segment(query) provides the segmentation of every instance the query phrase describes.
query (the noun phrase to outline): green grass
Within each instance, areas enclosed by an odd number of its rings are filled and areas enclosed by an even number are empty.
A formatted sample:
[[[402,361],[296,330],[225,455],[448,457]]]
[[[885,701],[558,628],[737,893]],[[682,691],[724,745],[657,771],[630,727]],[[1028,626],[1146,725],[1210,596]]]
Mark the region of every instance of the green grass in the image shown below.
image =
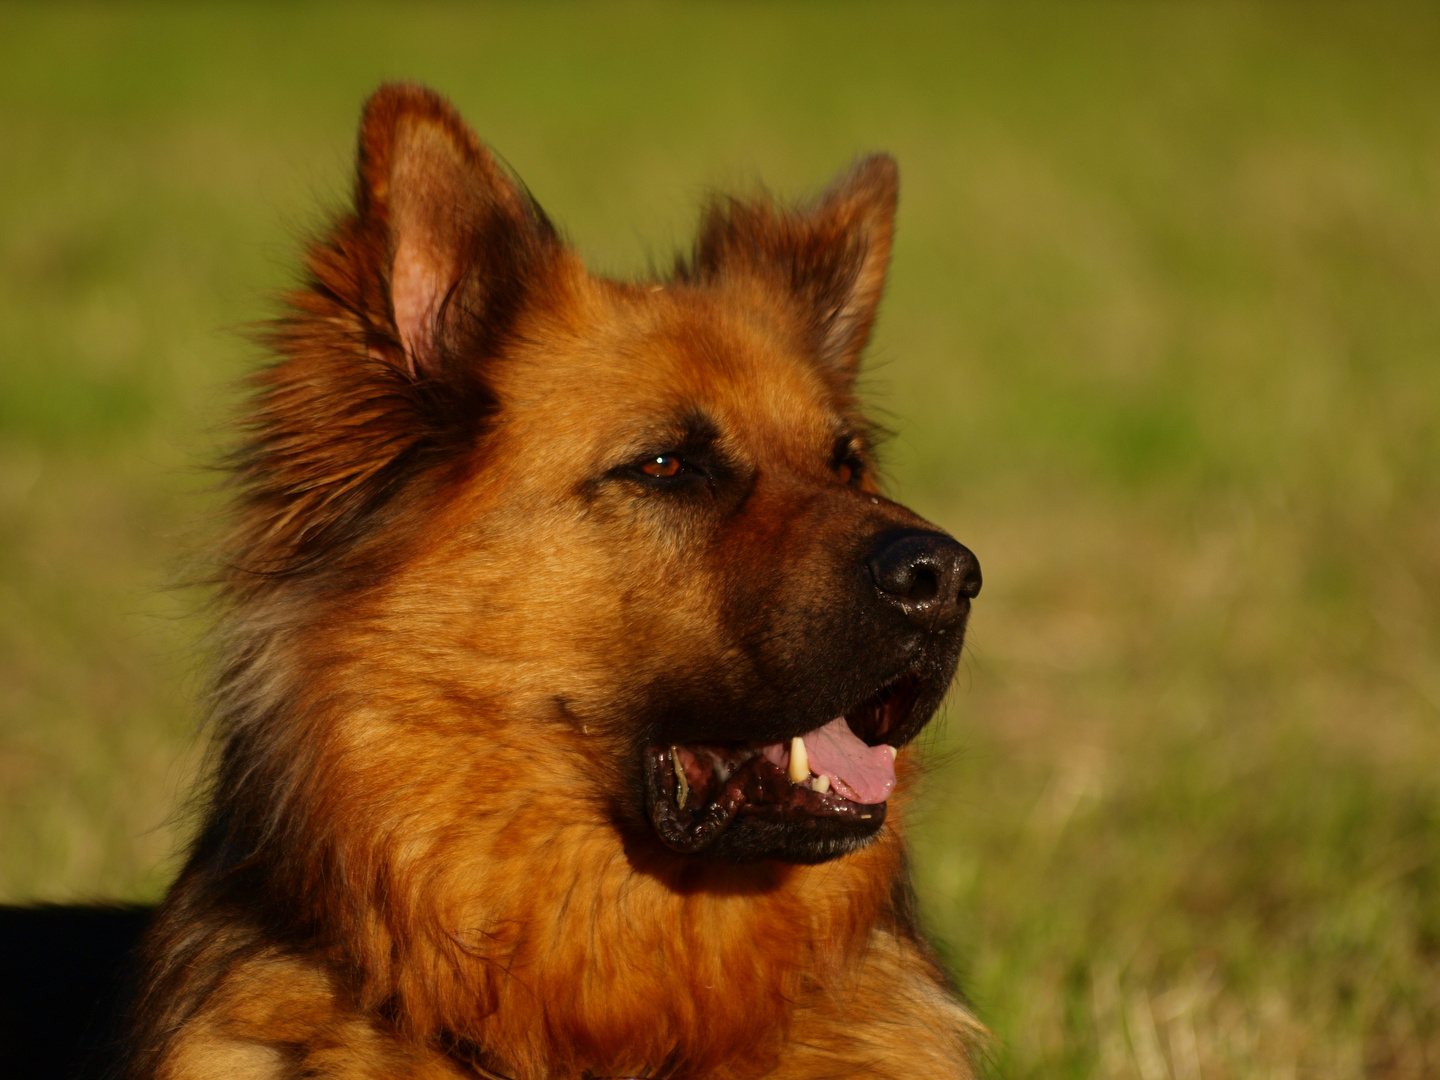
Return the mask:
[[[1016,1078],[1416,1077],[1440,1073],[1440,53],[1440,12],[1432,5],[818,5],[1,7],[0,26],[0,896],[155,898],[185,829],[177,806],[195,770],[196,597],[166,589],[213,505],[201,472],[236,378],[256,357],[238,333],[294,271],[295,239],[345,192],[357,105],[382,77],[417,76],[443,89],[525,178],[597,269],[628,274],[685,242],[703,188],[763,179],[786,194],[812,190],[861,149],[889,148],[902,162],[900,233],[869,384],[898,434],[889,451],[895,489],[978,551],[988,580],[946,721],[932,734],[916,839],[916,871],[930,929],[996,1037],[995,1073]]]

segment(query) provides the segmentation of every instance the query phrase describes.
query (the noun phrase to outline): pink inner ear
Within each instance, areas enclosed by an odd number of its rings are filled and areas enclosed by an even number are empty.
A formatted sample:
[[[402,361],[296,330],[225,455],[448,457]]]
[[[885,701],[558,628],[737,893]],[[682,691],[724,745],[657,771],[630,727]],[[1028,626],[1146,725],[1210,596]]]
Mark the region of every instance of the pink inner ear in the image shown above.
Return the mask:
[[[397,328],[406,353],[410,373],[414,378],[422,374],[433,360],[435,319],[439,306],[448,286],[443,269],[424,245],[410,238],[401,239],[397,248],[391,274],[391,300]]]

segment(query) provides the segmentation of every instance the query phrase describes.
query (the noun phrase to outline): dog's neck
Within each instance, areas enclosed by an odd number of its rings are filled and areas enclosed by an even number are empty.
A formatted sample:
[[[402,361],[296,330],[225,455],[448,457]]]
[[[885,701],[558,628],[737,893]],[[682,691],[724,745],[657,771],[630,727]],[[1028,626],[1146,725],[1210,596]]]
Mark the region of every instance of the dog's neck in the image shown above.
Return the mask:
[[[300,917],[301,936],[320,943],[322,961],[353,991],[357,1006],[425,1039],[481,1048],[496,1072],[622,1075],[661,1060],[710,1068],[722,1060],[758,1063],[779,1047],[801,976],[840,987],[874,929],[908,918],[896,905],[905,880],[903,847],[892,822],[871,846],[838,860],[810,867],[770,863],[730,865],[670,854],[650,838],[627,836],[588,775],[594,754],[578,731],[550,720],[478,723],[472,715],[415,719],[416,711],[371,692],[360,706],[333,668],[301,695],[285,687],[274,700],[310,702],[306,711],[252,722],[235,753],[259,762],[252,789],[289,793],[287,806],[264,809],[288,834],[275,850],[310,852],[308,860],[269,864],[266,894]],[[557,1047],[577,1057],[556,1062]]]

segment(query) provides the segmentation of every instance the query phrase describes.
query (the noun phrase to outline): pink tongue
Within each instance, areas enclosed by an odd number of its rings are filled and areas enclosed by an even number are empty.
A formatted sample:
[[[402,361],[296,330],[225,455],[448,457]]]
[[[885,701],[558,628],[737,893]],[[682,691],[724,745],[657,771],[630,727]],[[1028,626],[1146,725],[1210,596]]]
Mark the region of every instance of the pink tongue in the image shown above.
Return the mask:
[[[811,772],[830,776],[834,787],[845,798],[864,804],[877,804],[885,801],[895,786],[896,781],[893,752],[885,745],[870,747],[854,734],[842,715],[803,736]]]

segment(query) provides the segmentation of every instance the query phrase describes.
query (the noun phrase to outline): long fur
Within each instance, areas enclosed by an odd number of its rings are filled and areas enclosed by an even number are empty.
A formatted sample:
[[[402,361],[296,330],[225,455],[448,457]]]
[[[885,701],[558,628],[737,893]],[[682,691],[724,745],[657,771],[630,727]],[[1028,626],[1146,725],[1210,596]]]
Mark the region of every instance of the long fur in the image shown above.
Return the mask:
[[[630,739],[667,675],[746,636],[719,628],[771,545],[792,546],[796,566],[827,557],[789,532],[794,493],[757,486],[745,508],[757,524],[703,566],[682,553],[662,583],[645,567],[681,544],[654,516],[584,487],[607,448],[608,416],[692,392],[740,415],[785,414],[756,455],[794,456],[787,435],[859,413],[848,389],[880,295],[894,205],[894,165],[876,158],[809,209],[717,202],[693,257],[670,280],[621,285],[589,277],[521,186],[505,174],[446,102],[418,86],[389,85],[366,105],[354,204],[308,251],[307,278],[269,334],[276,360],[255,375],[233,466],[234,518],[221,558],[222,653],[213,689],[215,760],[204,825],[147,943],[151,975],[134,1024],[129,1076],[787,1077],[969,1075],[967,1046],[977,1033],[915,929],[897,811],[871,846],[823,865],[723,864],[679,858],[657,847],[628,808]],[[715,341],[736,343],[731,353],[777,358],[773,384],[736,374]],[[419,267],[400,282],[399,251]]]

